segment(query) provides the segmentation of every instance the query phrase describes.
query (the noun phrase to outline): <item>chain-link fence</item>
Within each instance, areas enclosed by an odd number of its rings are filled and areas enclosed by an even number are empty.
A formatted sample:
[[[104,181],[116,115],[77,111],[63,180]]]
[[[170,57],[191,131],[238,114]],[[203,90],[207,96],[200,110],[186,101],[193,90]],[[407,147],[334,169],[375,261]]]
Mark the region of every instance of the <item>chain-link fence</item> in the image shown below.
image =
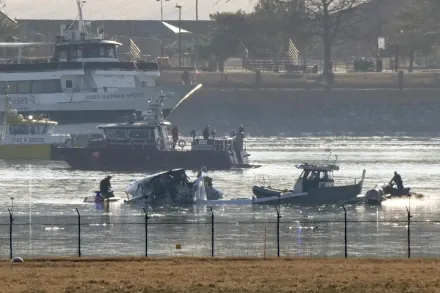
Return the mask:
[[[38,214],[24,215],[9,213],[0,217],[0,258],[20,257],[117,256],[155,256],[251,257],[296,256],[321,257],[438,257],[440,253],[440,221],[430,219],[402,211],[402,215],[388,219],[380,217],[374,220],[352,219],[345,209],[336,218],[327,220],[315,219],[299,219],[289,213],[257,214],[244,218],[237,215],[212,211],[199,215],[189,213],[185,215],[149,215],[145,212],[123,216],[101,215],[88,215],[82,216],[78,210],[67,215],[46,216]]]

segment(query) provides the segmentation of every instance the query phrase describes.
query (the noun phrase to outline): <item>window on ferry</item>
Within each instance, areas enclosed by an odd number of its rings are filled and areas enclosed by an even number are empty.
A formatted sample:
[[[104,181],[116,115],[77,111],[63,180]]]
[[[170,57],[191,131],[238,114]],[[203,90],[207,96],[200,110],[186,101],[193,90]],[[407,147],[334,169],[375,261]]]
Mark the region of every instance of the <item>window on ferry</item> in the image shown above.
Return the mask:
[[[45,91],[43,81],[37,80],[38,81],[33,81],[32,84],[32,93],[44,93]]]
[[[31,92],[34,93],[57,93],[62,92],[60,82],[60,80],[35,80],[33,81],[32,82],[32,88]]]
[[[30,81],[19,81],[18,84],[18,93],[21,94],[27,94],[31,93],[31,86],[32,82]]]
[[[127,138],[127,131],[124,129],[108,129],[106,130],[105,131],[105,135],[110,139],[118,139],[122,140]]]
[[[71,80],[66,80],[65,84],[65,88],[68,89],[72,89],[73,87],[73,81]]]
[[[130,129],[128,133],[128,137],[131,139],[137,139],[141,140],[149,139],[151,138],[150,133],[150,129]]]
[[[29,125],[25,124],[21,124],[19,125],[10,125],[9,128],[9,134],[12,135],[25,135],[29,134]]]
[[[91,45],[86,45],[84,46],[84,50],[83,57],[86,58],[95,58],[99,56],[99,51],[97,46],[93,44],[89,44]]]
[[[57,93],[62,92],[61,83],[61,81],[59,80],[45,80],[41,82],[43,82],[43,86],[46,93]]]
[[[47,133],[48,129],[49,128],[47,124],[33,124],[31,125],[30,126],[30,134],[38,135],[45,134]]]
[[[16,94],[18,92],[17,89],[17,82],[13,81],[9,81],[11,82],[7,82],[7,83],[9,87],[8,90],[9,88],[9,94]],[[3,94],[3,91],[5,88],[2,83],[2,85],[1,90]]]

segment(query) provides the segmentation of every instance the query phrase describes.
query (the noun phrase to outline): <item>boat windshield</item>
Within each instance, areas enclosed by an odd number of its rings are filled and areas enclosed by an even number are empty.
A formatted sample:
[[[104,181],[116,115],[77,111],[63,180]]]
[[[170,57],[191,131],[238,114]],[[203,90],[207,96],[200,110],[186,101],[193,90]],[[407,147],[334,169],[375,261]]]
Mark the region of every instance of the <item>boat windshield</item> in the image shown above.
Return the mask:
[[[30,127],[30,134],[34,135],[38,135],[45,134],[47,133],[49,129],[49,125],[47,124],[39,123],[35,123],[37,124],[31,124]]]
[[[28,135],[29,133],[29,125],[27,124],[19,124],[15,125],[9,125],[9,134],[12,135]]]
[[[141,140],[147,140],[151,138],[151,133],[150,129],[130,129],[128,132],[128,136],[130,139]]]
[[[127,133],[126,129],[106,129],[104,132],[105,136],[110,139],[123,140],[127,139]]]

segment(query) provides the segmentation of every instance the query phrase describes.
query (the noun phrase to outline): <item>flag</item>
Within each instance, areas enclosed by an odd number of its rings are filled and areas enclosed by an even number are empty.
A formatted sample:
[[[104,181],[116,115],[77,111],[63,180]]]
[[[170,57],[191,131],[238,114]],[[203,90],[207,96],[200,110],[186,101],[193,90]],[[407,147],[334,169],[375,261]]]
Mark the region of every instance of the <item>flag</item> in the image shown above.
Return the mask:
[[[133,60],[138,59],[140,59],[140,55],[141,51],[132,39],[130,39],[130,53]]]
[[[298,64],[299,62],[299,51],[296,47],[291,39],[289,39],[289,47],[288,54],[290,58],[291,58],[294,63]]]

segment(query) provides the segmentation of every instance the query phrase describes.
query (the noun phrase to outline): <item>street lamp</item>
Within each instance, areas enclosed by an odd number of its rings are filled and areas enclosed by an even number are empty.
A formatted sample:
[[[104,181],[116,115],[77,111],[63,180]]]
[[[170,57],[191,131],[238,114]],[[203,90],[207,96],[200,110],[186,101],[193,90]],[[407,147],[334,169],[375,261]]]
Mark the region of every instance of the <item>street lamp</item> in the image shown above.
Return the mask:
[[[199,37],[197,33],[196,38],[196,67],[198,70],[199,64]],[[198,0],[196,0],[196,25],[198,25]]]
[[[161,24],[164,25],[162,24],[163,20],[163,0],[155,0],[158,2],[160,1],[161,7]],[[165,56],[164,55],[164,50],[163,41],[161,38],[161,57]],[[168,2],[170,0],[164,0]]]
[[[183,67],[182,66],[181,61],[181,12],[182,6],[176,4],[175,8],[179,9],[179,33],[178,46],[179,62],[179,68]]]

